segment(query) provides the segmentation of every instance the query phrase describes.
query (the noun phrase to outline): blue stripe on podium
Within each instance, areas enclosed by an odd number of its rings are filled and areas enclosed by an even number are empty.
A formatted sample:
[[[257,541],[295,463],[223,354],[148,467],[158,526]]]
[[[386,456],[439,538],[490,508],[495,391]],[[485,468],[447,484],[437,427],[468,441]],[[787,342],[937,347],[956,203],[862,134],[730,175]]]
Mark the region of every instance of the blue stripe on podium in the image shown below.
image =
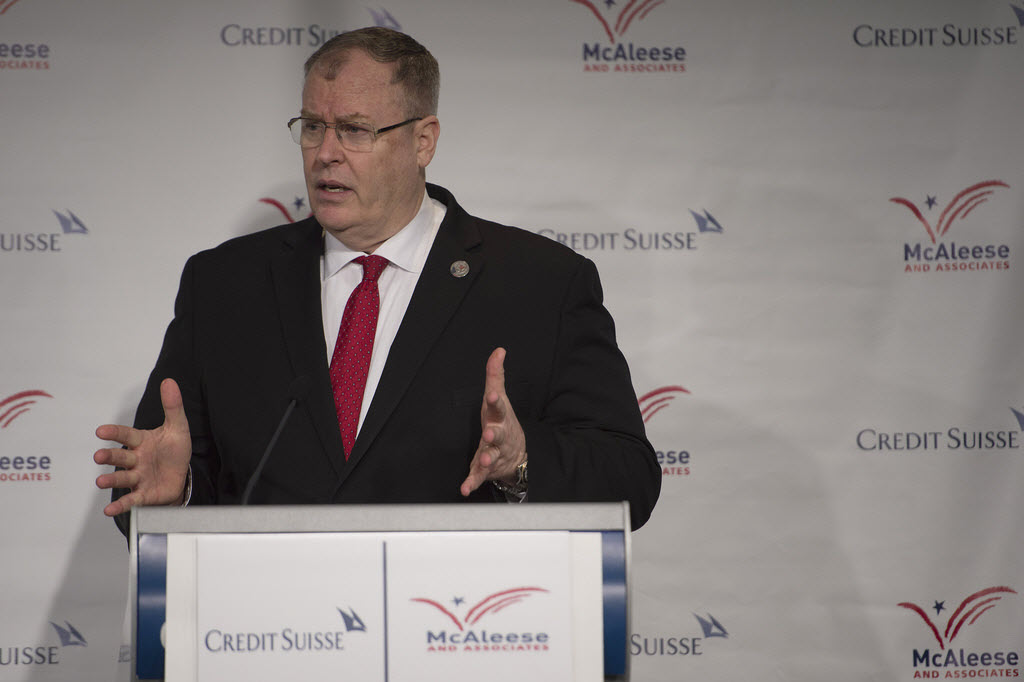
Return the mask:
[[[626,674],[627,636],[628,625],[625,538],[622,531],[602,531],[603,618],[604,622],[604,671],[605,679],[620,677],[624,678]]]
[[[164,648],[160,638],[160,633],[166,619],[166,592],[167,536],[163,534],[143,534],[138,537],[138,576],[136,648],[136,674],[139,680],[162,680],[164,676]]]

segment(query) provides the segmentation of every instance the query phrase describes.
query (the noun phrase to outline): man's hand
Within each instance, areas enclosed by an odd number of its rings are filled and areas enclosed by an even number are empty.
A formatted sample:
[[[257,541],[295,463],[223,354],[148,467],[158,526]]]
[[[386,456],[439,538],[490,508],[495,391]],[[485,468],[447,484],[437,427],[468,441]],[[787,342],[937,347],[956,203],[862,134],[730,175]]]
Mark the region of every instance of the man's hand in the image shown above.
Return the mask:
[[[484,396],[481,412],[482,435],[470,467],[469,475],[462,484],[460,490],[463,496],[467,496],[488,480],[501,480],[514,483],[516,467],[527,459],[525,436],[505,392],[504,369],[503,365],[506,353],[503,348],[496,348],[487,360]]]
[[[185,481],[191,457],[191,438],[179,388],[173,379],[165,379],[159,388],[165,417],[164,425],[152,430],[140,430],[126,426],[104,425],[97,428],[96,434],[100,439],[118,442],[127,448],[99,449],[93,456],[97,464],[119,467],[118,471],[101,475],[95,480],[99,489],[124,488],[131,491],[103,508],[106,516],[115,516],[137,506],[181,504],[183,500]]]

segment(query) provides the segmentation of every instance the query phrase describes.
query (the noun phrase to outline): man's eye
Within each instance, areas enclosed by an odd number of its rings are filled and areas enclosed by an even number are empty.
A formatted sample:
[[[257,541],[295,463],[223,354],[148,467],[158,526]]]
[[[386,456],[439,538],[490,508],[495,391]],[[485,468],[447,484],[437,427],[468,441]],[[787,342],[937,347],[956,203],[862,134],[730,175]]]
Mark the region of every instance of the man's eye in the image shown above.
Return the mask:
[[[302,120],[302,128],[303,132],[308,133],[317,133],[321,132],[324,128],[324,123],[319,121],[307,120]]]
[[[354,124],[339,124],[338,128],[342,135],[354,138],[359,138],[367,136],[370,134],[370,130],[362,126]]]

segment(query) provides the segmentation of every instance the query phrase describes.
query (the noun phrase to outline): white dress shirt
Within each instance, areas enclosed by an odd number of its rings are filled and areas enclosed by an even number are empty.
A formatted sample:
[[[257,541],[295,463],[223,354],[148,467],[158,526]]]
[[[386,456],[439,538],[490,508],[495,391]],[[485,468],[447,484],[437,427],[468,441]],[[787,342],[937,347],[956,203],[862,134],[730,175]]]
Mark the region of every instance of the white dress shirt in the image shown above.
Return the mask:
[[[424,197],[419,210],[410,223],[378,247],[373,253],[387,259],[389,263],[378,279],[380,302],[378,319],[357,430],[361,427],[379,381],[392,344],[399,328],[435,237],[446,212],[445,204],[430,198],[424,191]],[[321,259],[321,292],[323,325],[327,351],[327,364],[331,362],[346,304],[352,292],[362,280],[362,266],[351,261],[366,254],[348,248],[326,230],[324,236],[324,253]]]

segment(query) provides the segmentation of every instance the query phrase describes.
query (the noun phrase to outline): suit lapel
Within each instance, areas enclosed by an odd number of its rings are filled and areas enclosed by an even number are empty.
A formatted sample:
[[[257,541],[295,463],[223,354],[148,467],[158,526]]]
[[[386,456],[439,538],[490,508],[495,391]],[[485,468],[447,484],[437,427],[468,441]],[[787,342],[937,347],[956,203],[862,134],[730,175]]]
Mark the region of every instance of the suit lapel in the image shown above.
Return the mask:
[[[341,455],[342,446],[326,359],[326,347],[323,330],[319,273],[319,261],[322,250],[322,232],[319,225],[311,218],[297,223],[294,230],[287,232],[281,251],[271,259],[272,279],[287,352],[296,376],[307,375],[312,385],[308,397],[301,402],[311,417],[324,453],[337,473],[343,463]]]
[[[419,368],[481,272],[484,261],[479,249],[480,238],[472,220],[445,190],[428,185],[431,195],[447,205],[447,210],[388,356],[381,378],[343,473],[343,479],[367,451],[380,432],[418,372]],[[452,275],[452,264],[464,260],[469,267],[468,273],[460,277]]]

